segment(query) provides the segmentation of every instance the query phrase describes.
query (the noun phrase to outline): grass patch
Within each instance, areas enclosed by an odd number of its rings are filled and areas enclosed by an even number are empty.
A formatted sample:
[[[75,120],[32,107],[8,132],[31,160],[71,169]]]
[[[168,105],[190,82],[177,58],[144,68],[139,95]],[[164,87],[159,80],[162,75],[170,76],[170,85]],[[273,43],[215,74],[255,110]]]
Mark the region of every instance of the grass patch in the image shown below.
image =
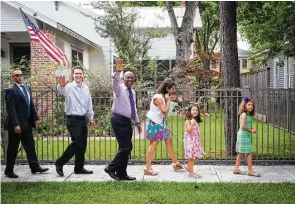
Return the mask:
[[[278,128],[266,123],[258,121],[253,118],[252,127],[257,129],[257,133],[252,135],[253,152],[257,156],[264,159],[295,159],[295,135],[285,130]],[[201,143],[203,146],[206,153],[207,153],[204,158],[207,159],[227,159],[231,158],[225,155],[225,146],[224,115],[220,113],[214,113],[207,117],[202,117],[203,122],[200,123]],[[169,117],[168,124],[173,134],[173,138],[177,140],[177,147],[184,145],[182,140],[184,133],[184,117],[174,117]]]
[[[260,158],[267,160],[268,159],[295,159],[295,135],[281,129],[272,126],[268,124],[253,120],[253,127],[257,128],[257,134],[253,134],[252,138],[254,154]],[[203,118],[203,122],[200,124],[201,138],[201,143],[205,150],[206,154],[203,159],[230,159],[235,157],[225,156],[225,149],[224,120],[222,114],[216,114]],[[118,147],[117,141],[107,137],[101,139],[95,138],[95,140],[88,140],[87,150],[85,155],[87,160],[108,160],[113,159],[117,151]],[[60,156],[71,141],[67,136],[59,140],[55,140],[51,137],[47,137],[49,138],[44,140],[39,140],[36,144],[37,153],[40,160],[55,160]],[[179,160],[184,158],[183,140],[184,130],[184,118],[181,116],[174,116],[168,118],[168,126],[171,130],[173,135],[173,148]],[[150,142],[143,138],[139,139],[133,139],[133,149],[131,155],[132,159],[144,160],[146,155],[145,154]],[[155,156],[156,159],[170,159],[170,158],[166,151],[165,142],[159,144]],[[22,159],[26,159],[25,153],[24,151],[18,154],[18,158]]]
[[[40,204],[47,203],[101,203],[105,204],[110,203],[155,203],[159,204],[172,203],[230,203],[238,204],[251,203],[258,203],[262,204],[275,203],[285,204],[294,202],[295,197],[294,190],[295,184],[289,183],[185,183],[163,182],[82,182],[32,182],[13,182],[9,183],[1,183],[2,204],[29,203],[36,203]]]

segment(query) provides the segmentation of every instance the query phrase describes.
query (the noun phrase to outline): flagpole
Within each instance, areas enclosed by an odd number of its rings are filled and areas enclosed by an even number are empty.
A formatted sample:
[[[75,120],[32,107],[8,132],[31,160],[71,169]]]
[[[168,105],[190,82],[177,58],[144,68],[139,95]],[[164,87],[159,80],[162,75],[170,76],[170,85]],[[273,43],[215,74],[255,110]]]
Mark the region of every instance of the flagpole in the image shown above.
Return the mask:
[[[28,27],[27,21],[24,16],[25,15],[22,9],[20,8],[22,7],[19,7],[21,14],[22,17],[26,27],[26,28],[28,32],[28,28],[27,25]]]

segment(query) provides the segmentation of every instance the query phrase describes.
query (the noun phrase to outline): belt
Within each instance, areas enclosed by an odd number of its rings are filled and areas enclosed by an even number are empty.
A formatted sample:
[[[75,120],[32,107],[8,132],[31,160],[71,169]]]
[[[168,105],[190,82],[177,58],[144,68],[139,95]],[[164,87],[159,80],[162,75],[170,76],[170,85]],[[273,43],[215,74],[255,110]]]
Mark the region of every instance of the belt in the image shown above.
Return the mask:
[[[127,117],[117,113],[114,113],[113,111],[112,115],[122,120],[124,120],[130,122],[131,122],[131,119]]]
[[[81,115],[83,116],[77,115],[67,115],[67,117],[68,119],[73,118],[80,120],[86,120],[86,115]]]

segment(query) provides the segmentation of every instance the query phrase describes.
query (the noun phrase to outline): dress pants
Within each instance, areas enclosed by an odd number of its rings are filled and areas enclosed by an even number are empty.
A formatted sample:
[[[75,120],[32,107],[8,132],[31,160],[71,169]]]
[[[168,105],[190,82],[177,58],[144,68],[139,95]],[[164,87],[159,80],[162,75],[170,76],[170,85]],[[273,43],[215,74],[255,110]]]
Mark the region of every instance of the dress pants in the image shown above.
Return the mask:
[[[130,119],[124,116],[114,113],[112,115],[111,121],[112,127],[119,145],[119,148],[117,153],[115,157],[112,162],[108,165],[109,170],[113,172],[116,172],[118,177],[122,177],[127,176],[127,165],[128,161],[132,148],[132,124]]]
[[[85,160],[85,153],[87,145],[87,135],[88,133],[86,116],[82,116],[68,115],[67,118],[67,127],[70,133],[72,142],[67,148],[60,158],[57,159],[56,164],[61,166],[65,165],[75,154],[75,165],[74,169],[75,171],[79,171],[83,169]]]
[[[15,133],[14,131],[14,127],[9,126],[8,131],[8,143],[6,155],[7,156],[6,161],[6,167],[5,172],[13,172],[14,167],[17,154],[20,142],[21,142],[25,151],[29,165],[29,166],[32,170],[36,169],[40,166],[39,165],[35,149],[35,144],[33,136],[32,129],[31,121],[28,118],[27,124],[21,128],[21,133]]]

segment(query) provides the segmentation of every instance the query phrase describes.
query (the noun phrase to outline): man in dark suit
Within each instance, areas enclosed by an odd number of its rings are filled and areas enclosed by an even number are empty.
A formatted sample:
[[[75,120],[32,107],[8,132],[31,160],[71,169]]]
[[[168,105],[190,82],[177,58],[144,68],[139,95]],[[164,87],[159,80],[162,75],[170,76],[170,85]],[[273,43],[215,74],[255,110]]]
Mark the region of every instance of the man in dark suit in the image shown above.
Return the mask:
[[[17,70],[12,72],[12,79],[14,83],[12,86],[5,91],[5,98],[7,113],[7,123],[8,137],[8,141],[6,164],[5,175],[10,178],[19,178],[13,171],[20,141],[21,141],[27,156],[28,162],[31,169],[31,173],[34,174],[38,172],[45,172],[49,170],[48,168],[41,168],[38,161],[35,149],[35,144],[32,131],[32,127],[38,127],[39,123],[38,118],[32,99],[31,90],[27,86],[23,84],[24,79],[21,70]]]

